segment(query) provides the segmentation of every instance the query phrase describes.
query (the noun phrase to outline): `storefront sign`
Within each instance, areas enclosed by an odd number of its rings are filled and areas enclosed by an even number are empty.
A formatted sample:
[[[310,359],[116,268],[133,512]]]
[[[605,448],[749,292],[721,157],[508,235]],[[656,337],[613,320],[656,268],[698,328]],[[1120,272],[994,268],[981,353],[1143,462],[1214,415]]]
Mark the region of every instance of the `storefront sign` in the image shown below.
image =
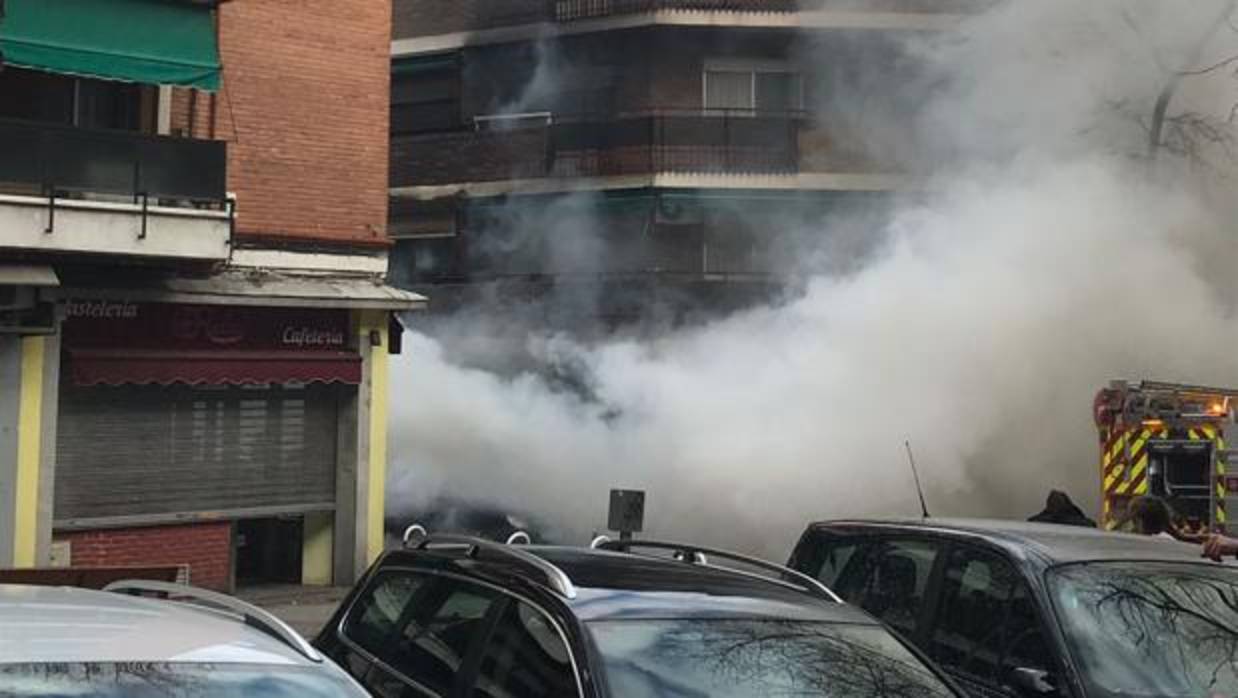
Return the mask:
[[[162,304],[140,304],[125,302],[85,300],[69,300],[66,304],[66,321],[64,325],[64,341],[68,347],[79,349],[134,349],[199,351],[204,350],[289,351],[349,351],[349,318],[346,310],[264,308]]]

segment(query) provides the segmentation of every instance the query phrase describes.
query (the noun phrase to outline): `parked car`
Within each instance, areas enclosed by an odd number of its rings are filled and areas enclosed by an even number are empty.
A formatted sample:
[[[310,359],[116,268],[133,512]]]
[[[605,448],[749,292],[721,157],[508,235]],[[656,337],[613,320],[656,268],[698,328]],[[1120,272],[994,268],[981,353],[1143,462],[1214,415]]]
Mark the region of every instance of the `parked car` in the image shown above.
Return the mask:
[[[364,698],[367,694],[355,681],[283,623],[261,610],[228,596],[181,585],[156,582],[118,582],[104,591],[57,587],[0,585],[0,695],[9,698],[181,698],[217,696],[232,698]],[[128,595],[124,592],[167,594],[187,602]]]
[[[527,534],[532,539],[544,542],[554,539],[554,533],[548,526],[526,513],[517,512],[487,503],[446,497],[441,497],[414,511],[405,511],[406,516],[388,518],[384,523],[390,541],[398,541],[405,529],[409,518],[414,518],[426,528],[435,532],[470,535],[497,541],[504,541],[518,532]]]
[[[613,549],[510,545],[478,538],[430,535],[384,554],[368,571],[314,643],[379,697],[596,698],[821,696],[845,698],[942,698],[961,695],[912,649],[863,612],[842,602],[814,580],[777,565],[690,546],[652,543],[603,543]],[[724,559],[737,568],[715,565]],[[645,553],[628,551],[635,544]]]
[[[1169,540],[1065,526],[1021,522],[929,519],[921,521],[828,521],[809,525],[791,556],[789,566],[813,576],[847,600],[868,611],[925,652],[973,696],[1182,697],[1238,696],[1238,569],[1202,560],[1199,548]]]

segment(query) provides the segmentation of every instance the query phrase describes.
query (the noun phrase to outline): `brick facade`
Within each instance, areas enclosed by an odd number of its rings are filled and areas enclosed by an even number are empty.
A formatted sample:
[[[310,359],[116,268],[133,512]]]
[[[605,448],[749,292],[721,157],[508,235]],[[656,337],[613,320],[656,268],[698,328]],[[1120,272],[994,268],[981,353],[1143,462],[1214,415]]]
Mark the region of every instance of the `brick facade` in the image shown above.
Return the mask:
[[[189,565],[190,583],[197,586],[228,592],[231,581],[231,543],[232,527],[230,522],[213,522],[201,524],[111,529],[61,533],[56,535],[56,542],[69,542],[71,562],[74,567],[102,566],[140,566]]]
[[[172,132],[224,139],[229,142],[229,190],[238,194],[238,237],[330,242],[358,245],[385,245],[389,84],[390,3],[386,2],[341,3],[328,0],[266,0],[222,4],[219,9],[221,58],[224,68],[223,89],[216,95],[178,90],[173,103]],[[195,116],[192,130],[188,121],[191,110]]]

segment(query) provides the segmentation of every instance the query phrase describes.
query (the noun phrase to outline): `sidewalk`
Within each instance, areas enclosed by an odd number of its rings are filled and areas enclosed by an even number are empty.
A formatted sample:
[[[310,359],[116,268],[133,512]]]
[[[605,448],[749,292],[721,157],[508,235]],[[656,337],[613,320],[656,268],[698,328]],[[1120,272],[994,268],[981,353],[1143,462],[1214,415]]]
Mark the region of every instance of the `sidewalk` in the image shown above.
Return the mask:
[[[308,639],[312,639],[329,619],[350,588],[288,585],[266,585],[237,589],[236,596],[273,613]]]

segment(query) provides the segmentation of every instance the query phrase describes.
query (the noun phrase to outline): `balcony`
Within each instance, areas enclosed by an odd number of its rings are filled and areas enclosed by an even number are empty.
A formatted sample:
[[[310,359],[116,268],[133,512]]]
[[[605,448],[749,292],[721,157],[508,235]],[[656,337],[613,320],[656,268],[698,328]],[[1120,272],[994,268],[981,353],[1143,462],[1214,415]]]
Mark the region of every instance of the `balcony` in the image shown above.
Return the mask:
[[[223,142],[153,136],[121,131],[90,130],[23,121],[0,120],[0,226],[0,249],[16,249],[59,254],[102,254],[203,261],[226,260],[231,237],[233,211],[226,193],[226,147]]]
[[[770,13],[820,12],[939,13],[945,14],[977,12],[991,5],[995,0],[544,0],[537,2],[507,0],[483,3],[479,8],[471,26],[477,29],[545,22],[569,23],[576,21],[667,11],[694,12]]]
[[[803,115],[789,112],[715,111],[703,114],[699,110],[607,118],[560,119],[544,116],[540,125],[531,125],[528,119],[514,121],[510,129],[491,124],[468,130],[397,137],[392,142],[392,187],[418,186],[540,178],[606,177],[666,173],[750,174],[793,174],[800,170],[799,134]]]

